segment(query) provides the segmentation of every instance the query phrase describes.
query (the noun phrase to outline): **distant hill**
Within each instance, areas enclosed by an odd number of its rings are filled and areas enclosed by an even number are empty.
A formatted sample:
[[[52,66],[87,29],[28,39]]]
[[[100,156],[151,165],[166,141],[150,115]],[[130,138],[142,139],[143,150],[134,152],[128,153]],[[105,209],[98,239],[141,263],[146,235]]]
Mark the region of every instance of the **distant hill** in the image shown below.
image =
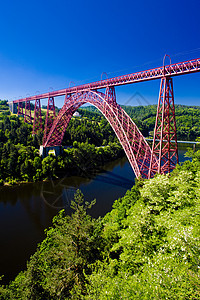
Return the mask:
[[[200,106],[175,105],[176,122],[177,128],[177,135],[178,139],[185,140],[194,140],[198,137],[200,137]],[[137,106],[131,106],[121,105],[122,107],[128,114],[133,120],[140,129],[142,128],[144,136],[147,136],[148,134],[153,135],[153,131],[155,126],[155,122],[157,109],[157,105]],[[88,106],[81,109],[100,115],[101,114],[98,109],[92,106]]]
[[[192,141],[199,137],[200,137],[200,106],[175,105],[176,120],[177,130],[177,135],[178,139]],[[122,107],[128,114],[136,124],[146,138],[148,136],[153,136],[153,132],[155,125],[155,121],[157,109],[157,105],[137,106],[130,106],[122,105]],[[100,122],[102,118],[104,118],[100,111],[96,107],[92,106],[88,106],[80,108],[79,111],[82,116],[95,121]],[[2,120],[6,115],[10,115],[9,107],[6,100],[0,100],[0,120]]]

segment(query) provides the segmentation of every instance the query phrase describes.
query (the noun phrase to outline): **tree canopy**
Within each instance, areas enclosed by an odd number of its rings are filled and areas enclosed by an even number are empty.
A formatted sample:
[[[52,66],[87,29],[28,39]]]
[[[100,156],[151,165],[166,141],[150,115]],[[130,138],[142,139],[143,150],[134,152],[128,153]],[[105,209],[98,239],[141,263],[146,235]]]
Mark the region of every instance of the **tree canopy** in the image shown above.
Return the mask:
[[[83,199],[83,195],[78,190],[72,203],[73,212],[71,216],[66,216],[62,210],[54,219],[52,227],[46,230],[46,238],[38,247],[36,253],[32,256],[27,264],[27,270],[21,273],[7,286],[0,286],[1,299],[159,299],[200,299],[200,220],[199,216],[200,196],[199,186],[200,182],[200,151],[190,153],[189,156],[193,155],[193,160],[185,162],[182,166],[178,165],[171,175],[158,175],[149,180],[139,181],[121,198],[114,202],[113,209],[102,218],[92,219],[88,214],[88,210],[94,203],[88,203]]]

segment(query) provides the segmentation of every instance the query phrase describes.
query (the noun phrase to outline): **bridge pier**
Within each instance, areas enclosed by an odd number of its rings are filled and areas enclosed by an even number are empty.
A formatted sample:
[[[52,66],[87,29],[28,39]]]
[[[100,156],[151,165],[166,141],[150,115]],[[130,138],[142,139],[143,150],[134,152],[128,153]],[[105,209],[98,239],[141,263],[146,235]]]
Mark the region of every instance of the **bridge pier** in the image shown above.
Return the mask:
[[[164,76],[161,80],[160,90],[157,111],[153,142],[152,147],[152,151],[151,156],[156,155],[158,159],[158,163],[152,164],[152,156],[151,158],[149,170],[149,178],[153,178],[156,173],[163,174],[169,173],[175,168],[178,161],[178,150],[177,141],[176,126],[175,113],[174,98],[172,78]]]
[[[8,103],[10,111],[14,114],[17,114],[17,103],[12,102],[14,101],[9,101]]]
[[[41,157],[42,155],[42,158],[44,158],[50,154],[52,154],[56,156],[59,156],[62,152],[62,146],[53,146],[45,147],[42,145],[41,144],[39,151]]]

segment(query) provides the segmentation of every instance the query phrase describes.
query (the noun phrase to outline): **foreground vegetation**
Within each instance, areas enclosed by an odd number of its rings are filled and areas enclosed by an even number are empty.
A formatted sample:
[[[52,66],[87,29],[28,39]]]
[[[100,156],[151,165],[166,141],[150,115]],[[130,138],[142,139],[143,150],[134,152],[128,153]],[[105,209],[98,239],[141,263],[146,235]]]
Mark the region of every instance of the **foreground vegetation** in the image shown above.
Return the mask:
[[[78,191],[71,205],[75,212],[70,216],[66,216],[63,210],[53,219],[52,227],[46,230],[46,239],[38,246],[37,250],[27,264],[27,269],[19,274],[15,279],[6,286],[0,286],[0,299],[151,299],[200,299],[200,220],[199,216],[200,200],[200,150],[195,153],[190,151],[189,155],[193,158],[192,162],[188,161],[174,170],[170,177],[159,175],[148,181],[138,181],[134,187],[121,198],[115,201],[112,211],[102,218],[94,219],[88,215],[89,209],[94,203],[88,203],[83,199],[83,195]],[[9,114],[6,102],[0,103],[3,108],[0,113],[0,184],[42,180],[51,177],[56,178],[68,174],[90,174],[106,162],[124,155],[109,124],[96,112],[91,112],[86,109],[79,110],[83,117],[72,119],[64,137],[64,145],[69,146],[61,157],[50,156],[42,159],[37,152],[42,140],[42,133],[32,136],[32,126],[24,123],[22,119]],[[128,113],[134,117],[136,122],[145,135],[150,131],[155,117],[155,106],[144,108],[130,108]],[[187,119],[192,129],[187,137],[192,138],[200,136],[199,129],[195,127],[199,108],[186,109],[183,114],[184,107],[180,107],[180,119],[185,115],[185,120],[179,131],[180,136],[186,137]],[[193,123],[190,122],[190,115],[193,115]]]
[[[121,198],[115,201],[113,208],[104,218],[92,219],[87,213],[88,209],[95,203],[86,203],[80,191],[76,193],[72,206],[74,213],[66,217],[63,210],[54,218],[52,227],[46,230],[46,239],[39,245],[35,254],[30,258],[25,271],[20,273],[9,285],[0,287],[0,299],[110,299],[200,299],[200,219],[199,215],[200,201],[200,150],[195,153],[191,151],[189,155],[193,157],[192,162],[186,161],[182,166],[178,166],[170,176],[158,175],[154,179],[143,181],[138,181],[136,185]]]

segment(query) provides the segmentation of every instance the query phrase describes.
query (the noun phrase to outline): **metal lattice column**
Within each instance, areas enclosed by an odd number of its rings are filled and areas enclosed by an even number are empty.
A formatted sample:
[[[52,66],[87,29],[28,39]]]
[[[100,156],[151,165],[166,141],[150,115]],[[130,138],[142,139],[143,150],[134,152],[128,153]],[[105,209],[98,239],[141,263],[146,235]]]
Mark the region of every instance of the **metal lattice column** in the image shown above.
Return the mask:
[[[40,99],[36,99],[35,102],[34,115],[33,130],[33,134],[35,134],[40,131],[42,131],[43,128],[42,123],[41,108]]]
[[[24,112],[23,114],[23,102],[19,102],[18,105],[18,113],[16,114],[21,115],[23,116]]]
[[[31,101],[26,101],[25,104],[25,109],[24,122],[27,123],[32,124],[31,108],[30,102]]]
[[[49,133],[54,120],[56,116],[55,110],[55,106],[54,99],[53,97],[49,97],[48,100],[47,110],[46,114],[45,127],[44,131],[43,144],[46,142],[47,137]]]
[[[155,155],[158,159],[158,165],[153,163],[152,158],[151,158],[149,174],[149,178],[153,177],[157,173],[165,174],[166,173],[170,173],[175,167],[178,162],[178,153],[177,140],[176,127],[175,114],[174,99],[172,78],[168,77],[163,77],[161,80],[160,90],[158,103],[156,120],[154,132],[154,137],[152,147],[152,156]]]

